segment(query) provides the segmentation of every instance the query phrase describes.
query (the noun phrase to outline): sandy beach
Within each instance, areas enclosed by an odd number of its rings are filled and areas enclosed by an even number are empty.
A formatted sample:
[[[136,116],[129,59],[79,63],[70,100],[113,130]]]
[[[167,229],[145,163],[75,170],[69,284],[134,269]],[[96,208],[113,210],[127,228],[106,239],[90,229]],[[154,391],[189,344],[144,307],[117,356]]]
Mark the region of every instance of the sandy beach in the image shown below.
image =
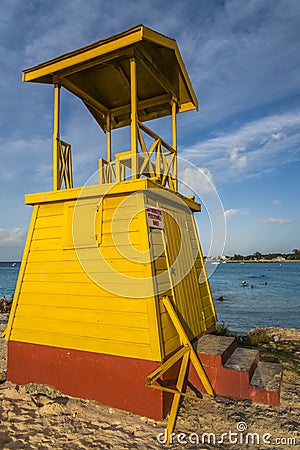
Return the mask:
[[[0,385],[0,450],[13,449],[36,449],[40,450],[53,449],[83,450],[88,449],[152,449],[163,448],[163,444],[158,441],[157,436],[162,443],[166,422],[157,422],[90,401],[69,397],[47,386],[35,384],[19,386],[6,381]],[[220,398],[213,399],[205,396],[199,401],[184,399],[179,411],[172,448],[203,449],[219,448],[224,449],[258,448],[295,449],[299,446],[300,414],[299,396],[300,388],[300,375],[285,368],[284,373],[280,406],[276,407],[254,404],[249,401],[239,401]],[[0,372],[6,369],[6,343],[2,337],[0,343]],[[0,314],[0,331],[5,328],[8,315]],[[242,426],[247,428],[247,433],[257,433],[246,442],[246,434],[238,432]],[[294,358],[299,358],[299,352],[294,352]],[[242,443],[236,443],[235,439],[242,439]],[[209,438],[207,433],[212,433]],[[228,433],[222,437],[222,433]]]

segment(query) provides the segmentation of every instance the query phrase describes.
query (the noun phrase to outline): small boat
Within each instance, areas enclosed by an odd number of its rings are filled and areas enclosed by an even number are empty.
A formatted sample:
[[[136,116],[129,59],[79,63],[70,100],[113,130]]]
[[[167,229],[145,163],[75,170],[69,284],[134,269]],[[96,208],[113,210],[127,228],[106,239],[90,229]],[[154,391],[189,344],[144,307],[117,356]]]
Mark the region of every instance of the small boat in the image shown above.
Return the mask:
[[[12,267],[17,267],[15,266],[17,265],[15,261],[13,264],[12,262]]]

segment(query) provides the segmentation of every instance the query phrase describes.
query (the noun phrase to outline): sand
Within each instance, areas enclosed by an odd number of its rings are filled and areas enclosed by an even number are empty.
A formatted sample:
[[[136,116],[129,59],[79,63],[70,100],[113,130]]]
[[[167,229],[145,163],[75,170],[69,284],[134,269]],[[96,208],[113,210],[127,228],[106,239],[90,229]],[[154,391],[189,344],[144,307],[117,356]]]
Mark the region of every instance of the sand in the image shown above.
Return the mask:
[[[57,450],[62,449],[156,449],[165,447],[156,440],[158,435],[164,431],[167,422],[157,422],[90,401],[69,397],[47,386],[35,384],[19,386],[6,382],[0,385],[0,449],[36,449],[40,450],[53,449]],[[238,401],[221,398],[213,399],[205,396],[199,401],[184,399],[179,411],[172,448],[181,449],[264,449],[293,449],[300,448],[300,408],[299,404],[300,376],[285,369],[282,387],[281,403],[279,407],[254,404],[249,401]],[[0,371],[5,370],[6,364],[6,342],[0,338]],[[7,315],[0,314],[0,331],[5,328]],[[243,433],[237,430],[237,425],[241,429],[247,425],[247,430]],[[296,439],[296,445],[292,442],[288,443],[288,439]],[[221,442],[221,433],[227,433]],[[246,436],[247,432],[256,434]],[[209,437],[206,433],[215,433]],[[264,444],[263,439],[271,443]],[[163,442],[163,435],[159,438]]]

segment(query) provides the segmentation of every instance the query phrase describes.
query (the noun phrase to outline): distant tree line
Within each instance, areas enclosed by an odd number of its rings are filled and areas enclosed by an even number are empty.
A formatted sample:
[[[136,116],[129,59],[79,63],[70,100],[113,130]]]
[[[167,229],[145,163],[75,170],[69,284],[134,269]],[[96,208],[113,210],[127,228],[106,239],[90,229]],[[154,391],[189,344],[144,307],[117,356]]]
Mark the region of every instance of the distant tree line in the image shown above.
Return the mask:
[[[298,249],[294,249],[292,253],[286,253],[288,254],[280,253],[273,253],[263,254],[259,252],[258,251],[250,255],[245,256],[238,254],[234,254],[234,256],[230,257],[227,258],[230,260],[236,261],[257,260],[272,260],[278,258],[283,258],[287,260],[300,260],[300,250]]]

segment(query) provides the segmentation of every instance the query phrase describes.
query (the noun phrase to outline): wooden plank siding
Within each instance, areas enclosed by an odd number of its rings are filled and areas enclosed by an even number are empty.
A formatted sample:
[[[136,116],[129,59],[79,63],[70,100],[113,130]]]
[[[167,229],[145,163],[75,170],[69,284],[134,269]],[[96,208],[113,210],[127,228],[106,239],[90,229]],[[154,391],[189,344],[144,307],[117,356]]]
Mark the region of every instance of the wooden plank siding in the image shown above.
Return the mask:
[[[159,201],[152,205],[160,208],[164,211],[165,245],[161,230],[155,230],[151,235],[152,252],[154,256],[153,269],[156,276],[166,273],[165,277],[158,282],[159,296],[168,295],[172,297],[187,334],[191,340],[208,329],[216,320],[209,284],[199,282],[200,273],[204,269],[202,253],[197,233],[194,224],[192,213],[183,208],[169,204],[163,201]],[[160,321],[162,330],[163,348],[165,356],[173,352],[179,347],[180,343],[177,333],[161,301],[160,303]],[[176,267],[176,260],[179,255],[180,262]],[[184,268],[190,268],[185,275]]]
[[[79,261],[70,235],[65,235],[72,233],[72,216],[76,201],[59,201],[40,204],[34,227],[19,295],[16,300],[17,304],[16,312],[13,321],[10,339],[18,341],[138,358],[161,361],[156,320],[156,313],[152,298],[130,298],[117,296],[102,287],[114,288],[110,284],[110,269],[102,270],[103,286],[98,286],[86,273],[98,275],[97,262],[89,247],[91,237],[87,236],[87,247],[80,250],[80,256],[84,261],[84,270]],[[136,195],[125,202],[126,206],[122,207],[125,195],[104,198],[102,208],[100,250],[111,268],[132,278],[143,278],[148,271],[151,276],[151,268],[138,261],[127,261],[124,265],[124,256],[119,252],[126,253],[128,245],[132,245],[137,251],[145,248],[143,241],[147,232],[146,218],[137,216],[138,199]],[[111,222],[118,207],[123,219],[117,222],[117,241],[122,243],[119,250],[115,246],[116,237],[111,234]],[[129,243],[124,239],[129,233]],[[91,207],[96,205],[93,199]]]
[[[208,281],[198,282],[204,263],[192,213],[189,209],[168,202],[162,189],[156,189],[158,200],[152,200],[145,195],[145,182],[131,182],[135,191],[126,190],[103,196],[100,189],[99,196],[95,195],[96,188],[89,187],[83,199],[78,202],[79,191],[71,190],[72,197],[68,198],[65,192],[40,194],[30,197],[32,202],[35,198],[35,214],[23,259],[7,335],[12,340],[149,360],[160,362],[180,345],[177,333],[160,299],[164,295],[171,295],[190,340],[205,331],[215,322],[216,318]],[[163,209],[164,230],[149,229],[146,218],[146,203]],[[77,229],[75,245],[73,241],[74,211],[81,213],[82,226]],[[124,276],[118,284],[118,294],[115,293],[115,282],[111,275],[112,270]],[[185,266],[190,268],[183,276],[182,271]],[[147,291],[150,279],[151,293]],[[181,248],[180,261],[176,261]],[[88,226],[93,219],[93,227]],[[174,266],[173,272],[168,269]]]

